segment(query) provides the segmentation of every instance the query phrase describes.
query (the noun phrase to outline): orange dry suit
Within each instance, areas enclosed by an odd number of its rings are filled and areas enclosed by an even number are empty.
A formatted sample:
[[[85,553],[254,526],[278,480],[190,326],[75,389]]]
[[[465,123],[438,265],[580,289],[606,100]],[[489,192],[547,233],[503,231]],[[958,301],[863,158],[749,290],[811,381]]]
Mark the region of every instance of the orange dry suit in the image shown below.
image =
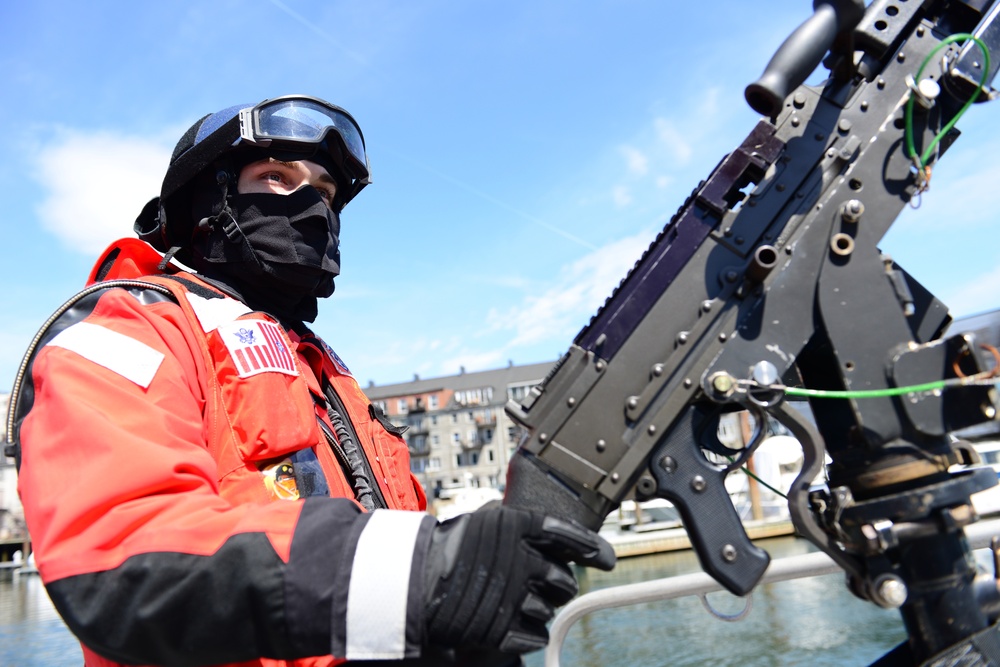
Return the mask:
[[[161,257],[143,242],[128,238],[113,245],[95,268],[87,290],[56,318],[29,353],[27,371],[12,403],[19,468],[19,489],[39,571],[57,611],[82,642],[86,665],[151,664],[330,665],[343,659],[391,659],[420,655],[424,559],[434,520],[424,512],[427,500],[409,469],[408,448],[395,427],[370,403],[337,355],[309,330],[292,331],[172,264],[158,272]]]

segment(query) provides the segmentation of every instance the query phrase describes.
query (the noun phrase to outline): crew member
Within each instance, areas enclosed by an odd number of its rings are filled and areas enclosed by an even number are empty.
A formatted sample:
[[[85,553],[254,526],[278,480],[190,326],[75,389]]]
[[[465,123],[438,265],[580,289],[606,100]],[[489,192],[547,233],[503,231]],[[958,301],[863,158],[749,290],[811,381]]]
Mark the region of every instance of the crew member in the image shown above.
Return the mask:
[[[541,647],[547,639],[546,620],[578,591],[569,561],[610,568],[615,560],[609,545],[590,530],[538,513],[495,506],[440,524],[427,514],[424,494],[410,471],[407,447],[398,430],[365,396],[341,359],[305,325],[317,316],[317,299],[331,296],[340,267],[340,212],[370,181],[362,130],[346,111],[314,97],[288,96],[227,109],[202,118],[181,138],[170,160],[159,197],[148,203],[135,223],[139,238],[120,239],[96,262],[86,289],[61,308],[29,350],[11,407],[20,492],[40,574],[55,607],[82,644],[86,665],[328,665],[351,661],[421,659],[428,664],[519,664],[519,654]]]

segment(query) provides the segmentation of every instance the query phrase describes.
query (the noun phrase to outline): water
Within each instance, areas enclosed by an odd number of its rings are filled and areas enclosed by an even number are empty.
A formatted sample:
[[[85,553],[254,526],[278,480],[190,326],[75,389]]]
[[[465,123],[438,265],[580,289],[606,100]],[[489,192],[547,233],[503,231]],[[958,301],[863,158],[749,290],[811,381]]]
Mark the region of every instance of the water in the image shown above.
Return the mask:
[[[709,615],[696,596],[595,612],[576,622],[566,639],[560,659],[565,667],[681,667],[710,665],[722,667],[835,666],[867,665],[907,638],[899,614],[859,600],[846,590],[843,574],[834,574],[759,586],[753,593],[753,609],[747,618],[737,623],[723,622]],[[693,552],[677,552],[621,560],[613,572],[583,571],[580,581],[583,592],[624,584],[701,571]],[[802,539],[780,538],[757,542],[775,558],[812,552],[814,548]],[[723,613],[734,614],[743,609],[743,601],[724,592],[709,594],[711,604]],[[541,651],[527,658],[527,667],[542,667],[544,661]]]
[[[55,611],[37,574],[12,577],[7,573],[0,580],[0,667],[78,667],[84,663],[79,645]]]
[[[898,614],[858,600],[845,590],[842,575],[830,575],[761,586],[753,593],[753,609],[748,618],[738,623],[725,623],[710,616],[695,597],[596,612],[582,619],[572,628],[560,657],[565,667],[677,667],[709,665],[742,667],[866,665],[906,638]],[[27,575],[0,581],[0,667],[79,667],[83,660],[78,645],[55,612],[37,576]],[[676,552],[621,560],[613,573],[581,570],[582,591],[700,571],[692,552]],[[759,542],[774,558],[810,552],[812,548],[803,539],[781,538]],[[710,595],[711,602],[722,611],[732,614],[742,608],[742,602],[723,592]],[[542,651],[527,657],[527,667],[543,667]]]

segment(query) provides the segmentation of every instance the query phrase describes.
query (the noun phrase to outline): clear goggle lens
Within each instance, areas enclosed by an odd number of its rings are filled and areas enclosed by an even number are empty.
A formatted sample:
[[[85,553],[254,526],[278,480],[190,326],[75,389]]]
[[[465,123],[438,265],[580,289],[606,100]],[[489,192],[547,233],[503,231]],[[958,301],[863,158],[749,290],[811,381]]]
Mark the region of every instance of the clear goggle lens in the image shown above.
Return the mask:
[[[314,149],[325,140],[332,130],[339,136],[350,157],[367,175],[368,167],[363,137],[357,124],[351,116],[344,110],[314,98],[295,96],[265,101],[255,107],[241,111],[241,138],[256,145],[290,148]]]

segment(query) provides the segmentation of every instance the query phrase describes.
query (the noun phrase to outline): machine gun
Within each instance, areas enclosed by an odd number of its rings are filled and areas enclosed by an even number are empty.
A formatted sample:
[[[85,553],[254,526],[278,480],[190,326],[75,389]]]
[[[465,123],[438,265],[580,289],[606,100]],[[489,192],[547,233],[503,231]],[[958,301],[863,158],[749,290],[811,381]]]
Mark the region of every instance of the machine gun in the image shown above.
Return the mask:
[[[852,592],[883,607],[900,609],[910,640],[893,653],[905,664],[920,663],[951,652],[993,656],[991,664],[1000,664],[1000,594],[994,577],[977,577],[962,529],[978,519],[969,496],[998,482],[991,468],[976,467],[975,451],[950,433],[997,417],[998,352],[967,334],[943,335],[951,319],[946,307],[877,247],[899,212],[927,189],[933,167],[959,135],[955,123],[974,101],[993,99],[991,85],[1000,57],[1000,3],[989,0],[875,0],[814,0],[814,14],[783,43],[759,80],[745,89],[748,103],[764,116],[740,145],[697,187],[544,381],[506,411],[527,432],[509,466],[505,504],[544,509],[596,529],[627,495],[666,498],[677,507],[703,568],[731,592],[742,596],[752,590],[769,564],[769,555],[750,541],[725,488],[725,477],[754,454],[769,416],[784,424],[801,443],[805,462],[787,497],[794,528],[845,569]],[[721,413],[748,410],[759,428],[748,447],[730,451],[716,437]],[[831,74],[821,86],[803,85],[821,60]],[[791,404],[792,399],[808,400],[811,418]],[[825,467],[827,483],[813,487]]]

